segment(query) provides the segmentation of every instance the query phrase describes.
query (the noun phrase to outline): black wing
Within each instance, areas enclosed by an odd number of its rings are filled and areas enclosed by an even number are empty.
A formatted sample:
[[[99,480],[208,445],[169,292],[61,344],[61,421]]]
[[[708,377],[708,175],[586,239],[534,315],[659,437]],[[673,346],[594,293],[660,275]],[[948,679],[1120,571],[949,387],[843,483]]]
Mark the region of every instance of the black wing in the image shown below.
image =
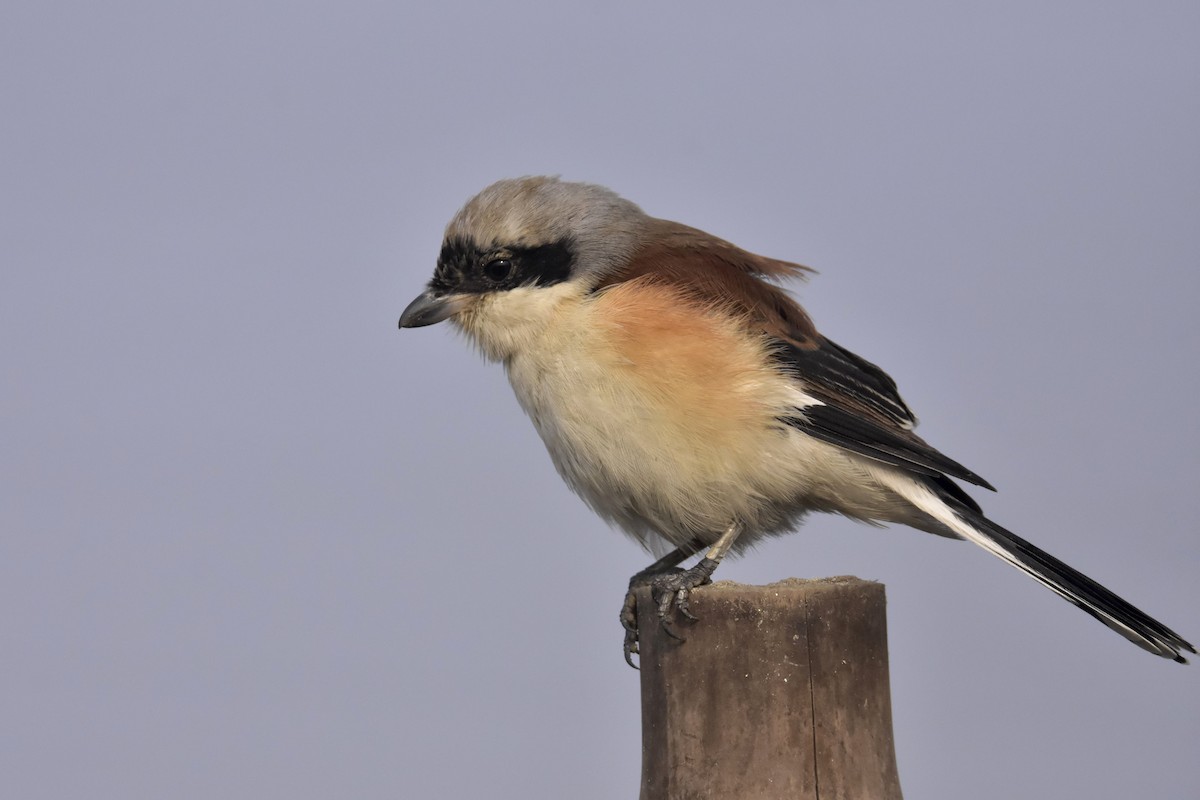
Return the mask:
[[[774,355],[781,367],[804,383],[806,391],[824,404],[810,406],[782,418],[784,422],[814,437],[868,457],[934,478],[938,485],[960,498],[968,496],[942,476],[950,476],[993,490],[993,486],[981,477],[933,448],[911,431],[917,420],[899,395],[894,381],[877,366],[819,335],[815,338],[805,337],[798,340],[778,339]]]

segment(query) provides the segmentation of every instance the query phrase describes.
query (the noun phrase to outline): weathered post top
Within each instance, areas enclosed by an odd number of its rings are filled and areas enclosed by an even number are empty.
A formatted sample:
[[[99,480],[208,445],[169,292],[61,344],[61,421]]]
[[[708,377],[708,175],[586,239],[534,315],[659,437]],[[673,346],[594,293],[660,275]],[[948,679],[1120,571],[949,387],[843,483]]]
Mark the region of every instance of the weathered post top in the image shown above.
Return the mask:
[[[790,579],[763,587],[720,582],[693,592],[690,606],[700,622],[677,625],[687,642],[677,642],[660,629],[648,589],[638,596],[643,733],[641,800],[768,800],[901,799],[894,753],[887,654],[884,586],[849,576],[816,580]]]

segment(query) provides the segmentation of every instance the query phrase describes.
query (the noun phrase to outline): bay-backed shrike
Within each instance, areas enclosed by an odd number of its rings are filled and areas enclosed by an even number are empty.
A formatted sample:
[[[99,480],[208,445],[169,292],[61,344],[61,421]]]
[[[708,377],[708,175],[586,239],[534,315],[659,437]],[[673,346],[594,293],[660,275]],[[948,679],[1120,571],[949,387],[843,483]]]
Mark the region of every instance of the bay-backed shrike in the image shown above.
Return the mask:
[[[689,619],[689,591],[708,582],[720,560],[766,536],[790,532],[809,511],[835,512],[864,522],[904,524],[934,534],[971,541],[1037,580],[1145,650],[1184,663],[1181,651],[1197,652],[1186,640],[1099,584],[991,521],[953,479],[993,488],[978,475],[933,448],[913,432],[916,420],[883,370],[820,335],[803,309],[774,281],[805,276],[806,267],[753,254],[695,228],[652,217],[606,188],[544,177],[497,181],[469,201],[449,223],[432,280],[400,316],[400,328],[419,327],[450,319],[492,360],[503,363],[519,402],[535,424],[562,479],[595,511],[653,552],[675,548],[632,579],[623,612],[626,660],[638,649],[633,587],[650,584],[661,622],[673,636],[672,608]],[[688,570],[676,566],[706,547],[705,556]]]

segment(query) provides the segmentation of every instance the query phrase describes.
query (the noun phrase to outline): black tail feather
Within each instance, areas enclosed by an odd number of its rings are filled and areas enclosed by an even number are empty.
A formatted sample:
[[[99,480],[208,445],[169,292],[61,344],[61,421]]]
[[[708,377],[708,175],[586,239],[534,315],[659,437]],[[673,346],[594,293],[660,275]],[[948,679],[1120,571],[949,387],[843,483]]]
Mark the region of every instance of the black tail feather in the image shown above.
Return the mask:
[[[975,531],[983,541],[977,542],[1036,579],[1131,641],[1152,653],[1183,663],[1188,663],[1180,652],[1197,653],[1196,648],[1178,634],[1090,578],[969,508],[956,503],[955,514]]]

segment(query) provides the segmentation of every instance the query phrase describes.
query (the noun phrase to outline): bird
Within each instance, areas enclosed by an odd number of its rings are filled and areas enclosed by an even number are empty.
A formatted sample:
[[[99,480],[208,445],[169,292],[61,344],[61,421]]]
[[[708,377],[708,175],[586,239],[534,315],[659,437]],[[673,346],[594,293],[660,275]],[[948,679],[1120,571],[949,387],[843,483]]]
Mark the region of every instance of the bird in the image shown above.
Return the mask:
[[[1179,663],[1197,649],[1178,634],[1103,586],[989,519],[956,480],[994,491],[984,478],[937,450],[914,432],[917,420],[884,370],[823,336],[782,282],[811,273],[805,266],[752,253],[704,231],[654,216],[606,187],[544,175],[496,181],[466,202],[448,223],[431,280],[398,319],[401,330],[450,321],[491,361],[502,363],[518,402],[532,421],[563,481],[598,515],[660,558],[631,578],[621,611],[626,662],[638,653],[637,589],[649,585],[659,624],[680,641],[679,616],[696,622],[688,604],[692,591],[708,583],[721,560],[769,537],[794,531],[809,512],[826,512],[873,524],[898,524],[975,544],[1037,581],[1143,649]],[[693,567],[679,566],[703,552]]]

